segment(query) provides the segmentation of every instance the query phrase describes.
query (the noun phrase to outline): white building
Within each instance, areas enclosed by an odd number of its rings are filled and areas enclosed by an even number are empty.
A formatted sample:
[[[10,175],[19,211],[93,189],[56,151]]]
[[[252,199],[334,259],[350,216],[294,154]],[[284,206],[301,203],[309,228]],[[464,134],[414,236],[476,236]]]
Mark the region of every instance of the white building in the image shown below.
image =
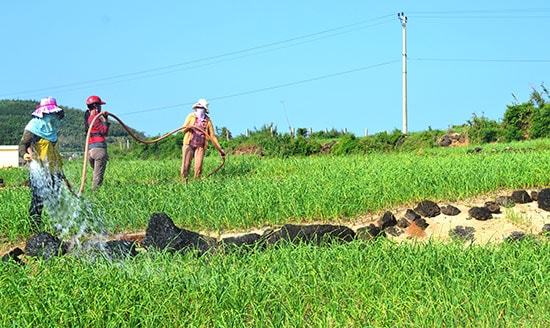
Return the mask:
[[[0,145],[0,168],[13,167],[18,167],[19,165],[18,145]]]

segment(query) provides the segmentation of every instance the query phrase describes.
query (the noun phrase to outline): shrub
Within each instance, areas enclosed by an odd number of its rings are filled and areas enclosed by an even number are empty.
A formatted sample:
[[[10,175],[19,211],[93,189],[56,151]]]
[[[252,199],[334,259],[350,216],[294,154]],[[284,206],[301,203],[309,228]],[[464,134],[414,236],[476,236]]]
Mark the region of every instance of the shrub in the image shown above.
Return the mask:
[[[468,131],[468,137],[471,143],[478,144],[494,142],[498,141],[501,137],[503,133],[502,129],[496,121],[490,120],[483,115],[479,117],[474,114],[473,115],[472,121],[468,121],[469,126]]]

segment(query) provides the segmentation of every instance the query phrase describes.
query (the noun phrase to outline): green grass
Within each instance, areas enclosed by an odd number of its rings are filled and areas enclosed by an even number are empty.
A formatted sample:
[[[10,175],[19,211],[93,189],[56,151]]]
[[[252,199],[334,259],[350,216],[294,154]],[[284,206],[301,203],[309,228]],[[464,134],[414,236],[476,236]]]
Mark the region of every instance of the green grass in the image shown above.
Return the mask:
[[[0,264],[0,327],[157,327],[161,326],[220,327],[541,327],[550,325],[550,292],[548,275],[550,243],[546,240],[528,239],[518,242],[466,247],[458,243],[395,243],[383,239],[370,243],[358,241],[332,246],[288,245],[243,253],[219,253],[198,257],[192,254],[141,253],[135,258],[118,261],[70,255],[43,260],[25,258],[27,265],[23,267],[10,262]],[[305,223],[320,219],[331,221],[352,220],[356,216],[383,211],[394,206],[423,200],[452,201],[505,189],[540,188],[550,186],[550,144],[550,140],[511,145],[525,151],[467,154],[465,149],[431,149],[416,153],[374,154],[366,156],[265,159],[257,157],[229,157],[223,169],[214,176],[185,184],[179,182],[179,161],[120,161],[115,158],[109,162],[104,186],[94,193],[90,192],[90,171],[82,200],[71,204],[80,207],[80,219],[114,232],[144,230],[152,212],[165,212],[180,227],[198,231],[244,230],[265,225],[275,226],[293,222]],[[31,234],[27,214],[30,198],[29,188],[20,185],[27,179],[26,169],[0,170],[7,187],[0,189],[0,243],[13,243],[24,240]],[[78,187],[83,162],[65,162],[65,170],[74,187]],[[219,165],[219,157],[208,157],[205,173]],[[47,218],[48,228],[54,233],[54,218]]]
[[[345,220],[371,213],[378,213],[397,206],[427,199],[435,201],[455,201],[499,190],[521,188],[538,188],[550,185],[550,142],[541,145],[540,141],[521,145],[533,149],[526,151],[467,154],[465,149],[445,149],[431,150],[420,153],[374,154],[366,156],[290,158],[286,159],[263,159],[255,156],[229,157],[223,169],[211,177],[185,184],[179,182],[180,161],[123,161],[115,159],[109,162],[104,186],[92,194],[90,190],[90,171],[83,196],[84,202],[92,212],[101,213],[97,218],[110,230],[143,230],[153,212],[165,212],[180,226],[195,230],[217,231],[243,229],[267,225],[274,226],[292,222],[308,222],[320,220]],[[26,170],[8,170],[4,178],[9,186],[0,192],[0,201],[9,206],[9,211],[0,212],[0,236],[9,240],[29,234],[27,213],[30,197],[28,188],[18,186],[27,178]],[[65,162],[65,171],[74,188],[80,185],[82,161]],[[209,172],[219,164],[219,157],[208,157],[204,171]]]
[[[94,261],[68,256],[53,259],[48,262],[35,261],[23,268],[10,263],[0,266],[0,282],[2,289],[0,300],[0,322],[1,326],[34,327],[78,326],[95,327],[173,326],[208,327],[390,327],[542,327],[550,324],[550,290],[546,273],[550,263],[550,243],[529,242],[466,248],[458,244],[399,244],[381,240],[373,243],[353,242],[348,244],[316,247],[306,245],[274,247],[244,255],[238,253],[207,255],[197,259],[194,255],[143,254],[134,259],[120,262]]]

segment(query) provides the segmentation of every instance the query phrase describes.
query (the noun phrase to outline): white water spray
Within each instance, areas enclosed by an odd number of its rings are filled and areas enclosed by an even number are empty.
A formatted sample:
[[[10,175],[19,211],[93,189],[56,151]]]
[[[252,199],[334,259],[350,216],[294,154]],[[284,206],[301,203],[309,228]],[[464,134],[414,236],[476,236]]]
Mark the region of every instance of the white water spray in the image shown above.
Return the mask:
[[[59,238],[66,240],[70,240],[69,247],[73,248],[80,245],[80,239],[84,238],[88,240],[92,239],[99,240],[103,239],[105,232],[104,220],[98,208],[94,207],[89,201],[76,197],[64,184],[61,176],[53,175],[36,161],[32,160],[30,164],[30,176],[40,197],[44,200],[44,212],[48,214],[48,219],[57,232]]]

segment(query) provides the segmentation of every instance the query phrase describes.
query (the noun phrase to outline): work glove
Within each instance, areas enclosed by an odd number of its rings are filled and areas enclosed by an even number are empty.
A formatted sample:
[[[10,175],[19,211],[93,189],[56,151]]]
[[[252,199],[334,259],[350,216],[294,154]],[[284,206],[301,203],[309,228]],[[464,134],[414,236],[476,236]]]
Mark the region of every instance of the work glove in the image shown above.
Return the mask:
[[[23,157],[23,160],[26,162],[31,162],[32,160],[32,155],[28,153],[25,153]]]

